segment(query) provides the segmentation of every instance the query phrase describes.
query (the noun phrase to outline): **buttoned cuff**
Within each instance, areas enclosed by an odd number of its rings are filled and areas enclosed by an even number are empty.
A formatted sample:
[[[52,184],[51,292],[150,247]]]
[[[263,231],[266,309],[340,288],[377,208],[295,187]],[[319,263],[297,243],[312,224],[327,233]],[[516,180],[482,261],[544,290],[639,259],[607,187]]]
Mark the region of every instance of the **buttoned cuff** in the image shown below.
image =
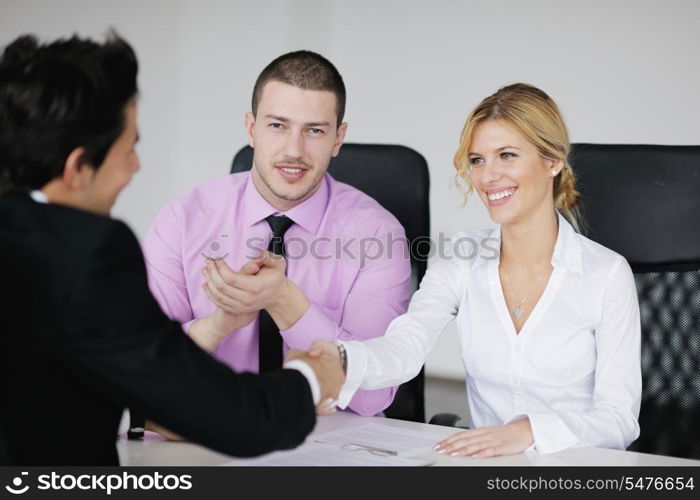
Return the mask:
[[[311,302],[306,312],[289,329],[279,331],[287,345],[291,348],[304,351],[308,351],[313,341],[318,339],[330,341],[334,341],[339,335],[340,327],[317,306]]]
[[[192,319],[194,320],[191,320],[181,324],[181,326],[185,334],[189,335],[189,330],[191,326],[197,319]]]
[[[578,443],[579,439],[560,418],[556,412],[543,412],[541,413],[530,413],[517,415],[509,419],[506,423],[510,423],[527,418],[529,419],[534,441],[533,445],[525,451],[535,450],[542,454],[555,453],[572,447]]]
[[[318,404],[320,400],[320,393],[321,393],[319,381],[313,369],[305,362],[298,359],[288,361],[283,364],[283,369],[293,369],[299,371],[308,381],[312,394],[314,405]]]
[[[356,392],[360,387],[364,380],[367,368],[367,355],[366,348],[361,342],[355,341],[338,341],[346,348],[347,364],[347,369],[345,381],[341,389],[338,399],[338,406],[343,409],[349,405]]]

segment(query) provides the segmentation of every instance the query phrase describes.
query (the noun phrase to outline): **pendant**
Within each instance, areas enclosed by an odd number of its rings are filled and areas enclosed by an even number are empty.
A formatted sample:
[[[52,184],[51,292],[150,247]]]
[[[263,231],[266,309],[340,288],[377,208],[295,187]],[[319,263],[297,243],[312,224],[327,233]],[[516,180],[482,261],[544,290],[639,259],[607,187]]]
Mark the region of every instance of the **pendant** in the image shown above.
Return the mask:
[[[512,310],[512,315],[517,319],[519,319],[522,315],[523,312],[520,306],[519,306]]]

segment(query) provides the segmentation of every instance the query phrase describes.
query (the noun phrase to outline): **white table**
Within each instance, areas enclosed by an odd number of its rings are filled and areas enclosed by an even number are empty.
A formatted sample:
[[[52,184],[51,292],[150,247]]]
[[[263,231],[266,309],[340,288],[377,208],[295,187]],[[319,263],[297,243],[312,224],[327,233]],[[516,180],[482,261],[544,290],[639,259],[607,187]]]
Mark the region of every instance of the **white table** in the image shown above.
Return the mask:
[[[700,466],[700,460],[691,460],[664,456],[597,448],[576,448],[553,454],[528,453],[511,456],[486,459],[474,459],[466,457],[452,457],[440,455],[432,451],[421,454],[416,457],[428,459],[437,466],[632,466]],[[122,439],[116,443],[121,464],[125,466],[146,466],[219,465],[232,462],[233,458],[207,449],[201,446],[184,442],[169,442],[152,433],[148,433],[145,441],[130,441]],[[347,412],[339,412],[334,416],[319,417],[316,427],[310,436],[311,439],[320,433],[342,429],[346,429],[371,422],[378,422],[406,429],[417,430],[434,435],[436,442],[458,430],[454,428],[376,417],[361,417]]]

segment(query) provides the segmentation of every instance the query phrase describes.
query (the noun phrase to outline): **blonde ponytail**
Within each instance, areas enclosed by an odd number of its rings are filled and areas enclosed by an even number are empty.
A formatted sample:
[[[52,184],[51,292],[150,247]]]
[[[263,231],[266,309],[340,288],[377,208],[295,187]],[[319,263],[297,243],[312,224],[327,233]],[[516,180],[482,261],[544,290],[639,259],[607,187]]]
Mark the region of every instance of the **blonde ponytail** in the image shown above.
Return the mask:
[[[580,192],[576,189],[575,176],[569,163],[565,159],[564,166],[554,180],[553,191],[555,209],[562,213],[577,231],[580,231],[580,215],[577,204],[581,196]]]

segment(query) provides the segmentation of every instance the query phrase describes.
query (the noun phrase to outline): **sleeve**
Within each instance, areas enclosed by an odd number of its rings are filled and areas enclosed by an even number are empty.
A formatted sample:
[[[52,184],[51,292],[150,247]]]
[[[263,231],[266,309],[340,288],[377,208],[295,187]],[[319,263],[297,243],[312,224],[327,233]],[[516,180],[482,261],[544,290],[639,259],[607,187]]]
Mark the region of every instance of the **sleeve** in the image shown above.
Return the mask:
[[[551,453],[572,447],[600,447],[624,450],[639,436],[638,419],[641,401],[641,332],[639,306],[633,274],[627,262],[621,256],[613,266],[607,280],[601,319],[595,331],[596,357],[595,382],[593,396],[593,410],[584,413],[564,411],[531,413],[510,418],[507,423],[527,416],[530,420],[535,447],[541,453]]]
[[[288,369],[293,369],[299,371],[306,378],[311,390],[313,403],[316,405],[320,402],[321,390],[320,384],[317,376],[312,367],[307,363],[299,359],[295,359],[284,362],[283,368]]]
[[[438,338],[446,326],[456,315],[464,292],[462,268],[458,259],[448,258],[433,262],[421,283],[420,287],[411,300],[407,313],[394,319],[383,337],[363,342],[351,341],[343,342],[346,348],[348,360],[346,380],[339,398],[339,406],[344,407],[357,389],[375,389],[399,384],[411,379],[418,373]]]
[[[182,329],[187,332],[191,323],[195,320],[188,295],[182,258],[183,222],[179,208],[171,201],[159,213],[146,235],[143,245],[143,250],[147,271],[149,288],[163,310],[168,317],[182,324]]]
[[[374,235],[375,241],[385,241],[401,242],[404,248],[394,245],[391,251],[381,252],[377,258],[367,258],[344,302],[340,324],[331,318],[321,305],[311,303],[304,315],[290,328],[280,332],[287,344],[293,349],[308,350],[313,340],[320,339],[331,341],[340,340],[367,340],[380,337],[385,333],[390,322],[405,311],[410,296],[411,272],[410,262],[404,229],[400,226],[388,230],[376,231]],[[395,383],[372,390],[361,390],[357,392],[347,406],[361,416],[373,416],[390,406],[397,388]]]
[[[251,456],[300,444],[315,425],[315,414],[311,391],[305,377],[297,370],[282,370],[265,375],[237,374],[202,351],[186,336],[181,334],[179,325],[166,318],[149,292],[142,255],[135,237],[125,225],[116,222],[95,238],[96,243],[76,272],[67,305],[66,328],[63,357],[66,368],[116,402],[135,408],[162,425],[186,438],[230,455]]]

